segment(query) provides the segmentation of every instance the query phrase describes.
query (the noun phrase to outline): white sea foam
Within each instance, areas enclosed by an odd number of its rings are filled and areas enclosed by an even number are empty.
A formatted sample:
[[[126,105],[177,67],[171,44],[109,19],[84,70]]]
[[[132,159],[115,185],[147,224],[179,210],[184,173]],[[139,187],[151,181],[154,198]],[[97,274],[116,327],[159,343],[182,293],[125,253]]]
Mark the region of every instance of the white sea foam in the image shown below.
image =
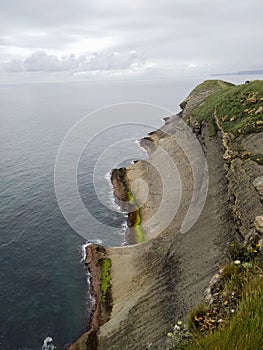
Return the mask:
[[[126,239],[126,235],[128,226],[127,219],[126,221],[122,223],[121,228],[119,232],[120,235],[122,239],[121,246],[127,245],[128,243]],[[125,216],[128,217],[128,215]]]
[[[149,155],[148,154],[145,148],[141,146],[140,141],[141,140],[135,140],[134,142],[139,146],[141,151],[143,151],[143,152],[145,155],[146,156],[145,159],[148,158]]]
[[[109,208],[117,212],[122,212],[121,208],[115,201],[115,199],[113,193],[114,189],[111,180],[111,172],[110,170],[107,174],[106,172],[105,179],[107,180],[109,187],[109,189],[107,199],[107,204],[109,204]]]
[[[86,249],[88,245],[92,244],[91,240],[90,242],[89,240],[88,242],[84,244],[81,246],[82,256],[81,261],[84,262],[85,262],[86,258]],[[90,291],[91,283],[90,277],[91,277],[90,273],[87,267],[86,270],[86,279],[88,287],[88,290]],[[90,292],[89,292],[88,295],[88,299],[87,303],[90,304],[90,302],[93,307],[94,305],[96,300],[95,299]],[[97,241],[102,241],[98,239]]]
[[[85,262],[86,258],[86,247],[92,242],[88,242],[84,244],[81,246],[82,257],[81,258],[81,262]]]
[[[121,227],[121,231],[122,233],[125,232],[125,231],[128,227],[128,225],[126,221],[123,223],[122,223]],[[124,216],[127,217],[128,217],[128,215]]]
[[[45,338],[43,342],[43,344],[41,348],[41,350],[54,350],[57,348],[52,344],[53,340],[52,338],[48,336],[48,337]]]
[[[90,293],[89,291],[88,298],[88,305],[90,305],[91,303],[92,308],[95,304],[96,300],[91,293],[91,291]],[[89,289],[89,290],[90,292],[91,287],[91,276],[89,270],[88,272],[88,268],[86,274],[87,278],[87,282]]]
[[[111,172],[110,170],[107,174],[106,172],[105,178],[107,181],[111,181]]]
[[[104,241],[98,238],[95,238],[97,239],[87,241],[86,243],[81,246],[81,262],[85,262],[86,258],[86,250],[87,246],[93,243],[96,244],[102,244],[103,242]]]

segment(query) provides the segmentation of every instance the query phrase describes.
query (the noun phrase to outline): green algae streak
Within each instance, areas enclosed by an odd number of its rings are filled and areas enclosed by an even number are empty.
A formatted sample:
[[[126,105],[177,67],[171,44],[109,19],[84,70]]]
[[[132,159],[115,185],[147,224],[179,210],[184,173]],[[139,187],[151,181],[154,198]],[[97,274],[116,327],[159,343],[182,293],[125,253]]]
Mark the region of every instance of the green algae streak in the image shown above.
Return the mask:
[[[141,219],[140,210],[138,207],[137,209],[137,204],[135,198],[132,193],[132,192],[129,191],[128,194],[128,200],[130,204],[136,207],[135,213],[136,217],[135,218],[135,222],[133,223],[136,235],[136,242],[139,243],[143,243],[145,240],[143,231],[141,227]]]

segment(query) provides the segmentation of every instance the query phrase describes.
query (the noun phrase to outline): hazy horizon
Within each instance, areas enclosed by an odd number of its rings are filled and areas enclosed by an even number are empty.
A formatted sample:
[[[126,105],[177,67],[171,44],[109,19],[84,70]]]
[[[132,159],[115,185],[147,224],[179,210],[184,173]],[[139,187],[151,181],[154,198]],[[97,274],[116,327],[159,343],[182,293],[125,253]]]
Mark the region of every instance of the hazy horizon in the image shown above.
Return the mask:
[[[217,1],[199,0],[177,1],[165,0],[161,3],[153,3],[148,0],[136,0],[131,2],[116,0],[111,1],[101,0],[95,2],[80,0],[74,2],[67,0],[37,2],[33,0],[17,1],[2,0],[0,6],[0,83],[37,82],[56,82],[71,81],[154,80],[164,79],[175,80],[186,79],[201,80],[212,75],[217,74],[260,71],[262,76],[262,61],[263,49],[260,45],[263,27],[261,16],[263,8],[262,1]]]

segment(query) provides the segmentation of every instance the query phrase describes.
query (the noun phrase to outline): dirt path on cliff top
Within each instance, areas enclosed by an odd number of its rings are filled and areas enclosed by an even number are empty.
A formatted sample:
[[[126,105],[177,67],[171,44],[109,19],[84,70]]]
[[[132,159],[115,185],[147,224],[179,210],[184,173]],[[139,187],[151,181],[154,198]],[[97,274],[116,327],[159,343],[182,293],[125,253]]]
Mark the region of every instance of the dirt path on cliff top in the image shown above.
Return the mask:
[[[147,162],[141,161],[128,168],[127,177],[130,183],[139,178],[144,180],[149,185],[149,195],[147,201],[141,209],[141,215],[147,232],[146,237],[149,241],[139,245],[107,249],[112,263],[111,272],[113,304],[111,319],[100,328],[98,335],[99,344],[98,349],[127,350],[144,350],[151,345],[151,349],[165,349],[165,339],[168,332],[178,319],[184,319],[188,311],[202,299],[204,291],[213,275],[219,268],[225,255],[225,250],[228,242],[232,240],[235,231],[227,199],[227,185],[224,168],[221,140],[219,136],[210,139],[206,127],[202,132],[202,141],[205,147],[209,173],[209,182],[208,193],[203,211],[192,228],[187,233],[180,233],[180,226],[189,206],[193,187],[193,175],[184,154],[175,141],[173,136],[164,138],[159,141],[176,163],[182,180],[182,196],[179,208],[175,217],[169,226],[160,235],[160,218],[147,227],[147,221],[160,205],[160,201],[162,188],[160,179]],[[136,197],[140,197],[141,185],[137,183],[133,190]],[[180,185],[175,177],[172,182],[175,188]],[[173,130],[174,126],[171,119],[167,125]],[[167,168],[167,163],[159,165]],[[173,205],[172,201],[166,205]],[[155,157],[154,152],[150,158]]]

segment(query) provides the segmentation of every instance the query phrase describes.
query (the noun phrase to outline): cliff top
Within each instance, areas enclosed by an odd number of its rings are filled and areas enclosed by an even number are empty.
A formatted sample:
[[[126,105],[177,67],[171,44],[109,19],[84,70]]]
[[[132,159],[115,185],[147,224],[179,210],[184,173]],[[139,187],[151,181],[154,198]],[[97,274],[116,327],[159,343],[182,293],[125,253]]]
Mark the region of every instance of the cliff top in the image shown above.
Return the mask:
[[[207,121],[211,123],[212,115],[216,112],[217,116],[224,131],[230,133],[235,137],[241,134],[246,134],[259,132],[263,131],[263,81],[258,80],[235,86],[232,84],[220,81],[210,82],[212,81],[207,81],[197,86],[189,96],[189,98],[203,91],[208,91],[212,93],[192,112],[195,119],[199,121]]]

